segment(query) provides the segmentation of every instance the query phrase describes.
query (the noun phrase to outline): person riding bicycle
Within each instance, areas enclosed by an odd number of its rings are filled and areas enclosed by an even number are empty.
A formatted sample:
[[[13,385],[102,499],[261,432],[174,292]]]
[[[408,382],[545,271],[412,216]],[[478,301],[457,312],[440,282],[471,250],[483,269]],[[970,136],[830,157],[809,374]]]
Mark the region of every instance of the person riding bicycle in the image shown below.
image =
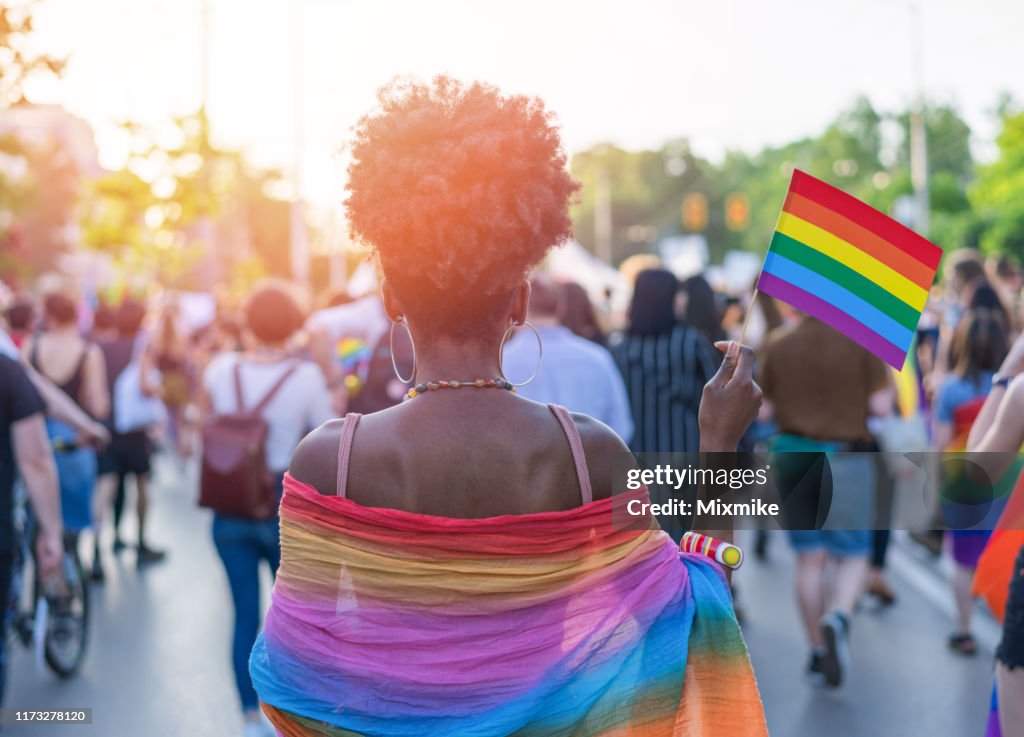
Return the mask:
[[[16,468],[26,488],[34,511],[38,534],[35,547],[36,565],[42,578],[47,578],[59,570],[63,554],[63,530],[57,472],[46,429],[44,413],[46,406],[30,380],[25,370],[17,361],[0,354],[0,603],[9,601],[12,569],[14,529],[13,510],[13,492]],[[5,674],[6,617],[0,617],[0,705],[3,701],[2,686]]]

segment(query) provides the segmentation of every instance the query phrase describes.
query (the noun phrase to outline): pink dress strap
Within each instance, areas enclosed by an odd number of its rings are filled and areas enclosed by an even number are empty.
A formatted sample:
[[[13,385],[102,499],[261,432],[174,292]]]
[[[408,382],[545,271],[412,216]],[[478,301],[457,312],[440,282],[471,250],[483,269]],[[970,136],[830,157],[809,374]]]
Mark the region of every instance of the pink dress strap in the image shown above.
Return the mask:
[[[568,440],[580,487],[582,504],[586,505],[593,501],[593,493],[580,434],[568,410],[563,406],[552,404],[547,405],[557,418]]]
[[[336,496],[345,497],[351,449],[355,431],[361,417],[360,413],[349,413],[345,416],[342,433],[339,445],[336,488]]]

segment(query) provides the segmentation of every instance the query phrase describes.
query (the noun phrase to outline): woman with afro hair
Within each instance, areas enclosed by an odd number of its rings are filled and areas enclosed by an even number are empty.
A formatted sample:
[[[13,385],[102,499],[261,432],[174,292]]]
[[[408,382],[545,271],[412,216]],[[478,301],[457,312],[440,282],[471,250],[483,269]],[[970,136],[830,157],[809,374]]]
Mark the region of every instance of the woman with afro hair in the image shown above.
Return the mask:
[[[281,505],[281,562],[269,613],[250,660],[250,670],[265,713],[279,733],[290,737],[372,735],[416,737],[431,735],[764,735],[763,711],[721,569],[706,557],[681,554],[645,510],[646,488],[627,490],[625,473],[612,474],[634,462],[615,433],[594,419],[517,397],[511,384],[529,377],[502,375],[500,352],[511,331],[524,323],[530,294],[528,273],[550,249],[570,237],[569,205],[579,186],[568,174],[558,132],[542,101],[440,76],[430,84],[397,79],[379,91],[377,108],[358,122],[351,147],[347,207],[353,236],[375,249],[383,276],[382,293],[395,341],[412,341],[415,357],[407,401],[377,413],[328,422],[305,438],[293,456]],[[705,392],[701,431],[706,450],[733,450],[761,403],[748,349],[722,344],[727,358]]]

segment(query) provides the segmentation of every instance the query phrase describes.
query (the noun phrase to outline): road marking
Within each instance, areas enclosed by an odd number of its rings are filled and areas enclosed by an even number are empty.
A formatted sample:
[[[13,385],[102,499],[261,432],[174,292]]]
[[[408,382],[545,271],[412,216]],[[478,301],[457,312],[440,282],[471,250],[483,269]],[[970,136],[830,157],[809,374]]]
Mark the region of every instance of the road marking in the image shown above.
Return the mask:
[[[915,558],[903,548],[907,545],[914,545],[911,541],[893,537],[893,543],[888,550],[886,566],[897,576],[947,617],[951,623],[956,621],[956,610],[950,583],[943,573],[949,563],[945,560],[938,566],[931,566]],[[973,634],[978,644],[989,652],[994,652],[1001,638],[1001,628],[988,611],[976,604],[972,624]]]

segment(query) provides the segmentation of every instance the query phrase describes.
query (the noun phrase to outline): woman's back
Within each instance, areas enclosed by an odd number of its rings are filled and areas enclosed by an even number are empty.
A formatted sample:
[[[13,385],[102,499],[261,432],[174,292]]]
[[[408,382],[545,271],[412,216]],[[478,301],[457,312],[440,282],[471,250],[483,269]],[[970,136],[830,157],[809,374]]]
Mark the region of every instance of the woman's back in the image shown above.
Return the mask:
[[[75,335],[40,333],[33,336],[26,345],[26,351],[33,366],[71,397],[77,403],[81,404],[81,392],[86,359],[88,354],[89,345],[81,336]]]
[[[614,492],[612,475],[617,453],[625,454],[629,451],[609,429],[588,417],[575,415],[567,432],[549,407],[497,390],[450,391],[447,396],[420,396],[398,406],[361,418],[354,434],[345,494],[354,501],[367,506],[391,508],[446,517],[474,518],[570,509],[582,503],[581,488],[567,433],[579,432],[593,498],[605,498]],[[345,422],[330,422],[304,441],[292,462],[292,475],[330,496],[337,492],[338,450]],[[488,391],[491,401],[483,403],[473,393]]]
[[[510,479],[502,480],[482,452],[471,454],[469,465],[477,474],[429,463],[421,442],[389,453],[374,447],[394,419],[348,415],[343,426],[324,429],[297,458],[297,467],[318,460],[314,445],[340,444],[342,495],[330,495],[287,476],[281,508],[282,557],[272,605],[249,662],[253,680],[271,722],[283,733],[301,737],[367,734],[406,737],[423,734],[468,735],[534,734],[593,737],[616,734],[766,735],[759,696],[722,573],[705,557],[680,554],[649,516],[634,526],[617,524],[616,500],[606,498],[587,503],[588,475],[573,484],[545,446],[553,437],[509,444],[508,452],[535,447],[538,467],[545,470],[543,485],[579,486],[582,499],[570,499],[549,488],[500,501],[500,494],[534,489],[538,482],[509,467]],[[426,483],[405,479],[413,491],[360,503],[354,483],[401,483],[409,468],[387,470],[404,449],[412,455],[401,464],[424,460]],[[440,449],[464,441],[476,427],[470,425],[438,439]],[[349,457],[349,446],[374,419],[376,424]],[[415,429],[445,433],[446,427],[412,420]],[[526,410],[561,415],[564,410],[523,403]],[[563,434],[573,445],[574,427],[564,414]],[[628,492],[628,499],[649,500],[644,489]],[[451,504],[453,515],[433,516]]]
[[[68,299],[60,297],[50,297],[47,303],[48,331],[34,335],[23,349],[30,362],[41,374],[47,377],[81,408],[95,419],[105,419],[110,408],[103,358],[98,347],[82,338],[75,327],[73,308],[68,308]],[[55,455],[61,494],[61,512],[66,531],[77,532],[89,526],[92,521],[91,504],[97,469],[96,453],[89,447],[77,447],[78,430],[70,425],[53,417],[47,417],[47,432],[50,438],[63,449]]]
[[[98,346],[87,341],[71,329],[36,334],[24,345],[23,352],[35,368],[59,387],[77,404],[94,418],[102,420],[106,418],[110,410],[110,395],[106,383],[106,371],[103,356]]]

